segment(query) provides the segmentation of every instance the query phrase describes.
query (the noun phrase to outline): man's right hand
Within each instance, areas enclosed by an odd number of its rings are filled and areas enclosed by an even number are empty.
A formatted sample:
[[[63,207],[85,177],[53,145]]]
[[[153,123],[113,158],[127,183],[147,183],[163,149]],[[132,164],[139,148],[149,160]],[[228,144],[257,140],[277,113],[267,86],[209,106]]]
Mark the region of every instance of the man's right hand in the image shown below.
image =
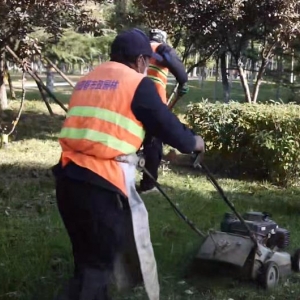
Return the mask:
[[[182,85],[179,85],[178,90],[178,96],[181,97],[188,93],[189,89],[189,87],[187,83],[186,83]]]
[[[201,136],[195,135],[197,136],[194,136],[196,143],[194,151],[197,152],[204,153],[205,151],[205,145],[204,141]]]

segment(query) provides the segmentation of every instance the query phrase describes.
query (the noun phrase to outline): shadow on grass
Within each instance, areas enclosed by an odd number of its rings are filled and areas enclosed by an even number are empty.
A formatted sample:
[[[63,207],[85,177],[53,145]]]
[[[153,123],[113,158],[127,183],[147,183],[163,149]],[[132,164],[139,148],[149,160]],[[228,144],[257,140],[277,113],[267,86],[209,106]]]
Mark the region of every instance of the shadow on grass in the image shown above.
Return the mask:
[[[17,125],[15,130],[12,135],[12,139],[15,141],[27,139],[53,140],[58,140],[56,135],[60,132],[64,116],[60,115],[51,116],[45,113],[39,113],[38,111],[28,110],[23,112]],[[11,122],[16,118],[18,111],[14,110],[6,111],[1,123],[5,124],[9,130],[12,128]]]
[[[72,92],[72,88],[68,86],[66,87],[55,87],[54,92],[54,96],[65,105],[68,104]],[[38,89],[36,88],[27,88],[26,91],[26,101],[30,101],[42,99],[42,97]],[[16,88],[15,90],[16,92],[16,96],[17,98],[21,98],[21,90],[20,88]],[[50,105],[51,103],[55,103],[53,99],[49,98]]]
[[[72,271],[72,260],[70,244],[57,210],[54,189],[54,181],[50,170],[50,166],[41,164],[20,165],[12,163],[13,164],[0,164],[0,237],[1,241],[0,254],[0,299],[14,299],[31,300],[52,299],[62,280]]]
[[[262,184],[268,180],[266,174],[259,169],[257,170],[253,169],[251,164],[241,166],[237,166],[236,161],[229,161],[222,159],[220,155],[217,159],[206,154],[204,161],[205,164],[208,168],[213,176],[217,178],[223,178],[232,179],[238,181],[251,183],[252,182],[258,182]],[[168,154],[163,156],[166,161],[171,161],[169,167],[172,171],[177,172],[181,174],[192,175],[201,174],[205,175],[200,167],[194,168],[193,165],[195,159],[191,155],[181,154],[176,154],[176,156],[173,154]],[[278,186],[279,189],[284,189],[284,186]]]
[[[0,236],[1,240],[0,255],[0,269],[1,295],[3,299],[50,300],[72,270],[72,259],[70,245],[55,204],[54,181],[48,165],[40,164],[20,165],[12,163],[0,165]],[[205,300],[212,299],[218,300],[231,298],[236,299],[267,299],[262,291],[257,291],[253,285],[243,284],[227,276],[221,280],[218,276],[211,278],[200,276],[194,283],[192,278],[185,279],[186,272],[203,240],[198,236],[174,213],[169,204],[160,194],[151,194],[143,197],[149,212],[152,241],[158,265],[161,285],[161,299],[201,299]],[[299,201],[300,191],[296,189],[290,189],[285,191],[257,186],[248,186],[246,182],[240,186],[236,183],[221,180],[220,184],[225,188],[228,198],[232,200],[237,208],[242,213],[252,209],[258,211],[268,211],[273,214],[273,219],[282,227],[291,230],[291,248],[295,248],[300,242],[300,237],[296,234],[300,229],[299,219],[300,205]],[[206,232],[211,228],[219,229],[223,214],[229,210],[216,191],[212,189],[203,176],[193,176],[190,187],[184,184],[183,175],[171,173],[162,178],[162,185],[174,202],[202,231]],[[289,286],[283,286],[277,295],[284,299],[297,299],[292,296],[299,290],[297,281],[290,281]],[[132,293],[127,299],[146,299],[145,293],[139,290]],[[172,184],[172,177],[178,177],[178,184]],[[125,298],[117,295],[116,300]]]

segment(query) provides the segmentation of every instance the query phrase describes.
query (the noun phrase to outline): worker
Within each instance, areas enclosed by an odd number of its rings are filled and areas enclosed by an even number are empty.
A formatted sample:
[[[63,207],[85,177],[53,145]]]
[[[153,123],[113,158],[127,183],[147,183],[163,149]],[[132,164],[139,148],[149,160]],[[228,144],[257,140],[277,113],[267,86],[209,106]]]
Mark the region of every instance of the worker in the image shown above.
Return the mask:
[[[56,179],[56,194],[58,208],[72,244],[74,263],[74,275],[58,299],[100,300],[109,299],[108,286],[113,275],[118,288],[131,288],[142,282],[150,300],[159,300],[159,284],[156,264],[149,231],[148,213],[144,204],[135,188],[135,170],[137,159],[136,153],[142,144],[146,131],[182,152],[204,151],[204,142],[200,136],[196,136],[177,119],[162,102],[152,81],[146,76],[150,57],[162,58],[151,50],[148,36],[137,28],[120,33],[114,40],[111,46],[110,61],[103,63],[79,80],[75,87],[70,100],[67,116],[59,136],[59,141],[62,151],[59,163],[52,168]],[[125,263],[131,260],[131,264]]]
[[[163,58],[161,62],[153,58],[151,58],[148,70],[148,77],[153,80],[163,103],[167,105],[167,89],[166,91],[169,70],[178,83],[178,98],[184,95],[189,91],[188,82],[188,77],[183,63],[177,55],[175,50],[167,44],[167,36],[166,32],[159,29],[151,29],[149,34],[152,50]],[[158,170],[162,159],[163,151],[163,147],[161,139],[155,138],[148,132],[146,132],[146,136],[143,145],[143,152],[146,162],[145,166],[152,176],[157,180],[158,178]],[[157,191],[151,178],[143,172],[143,176],[138,190],[142,195],[150,192]]]

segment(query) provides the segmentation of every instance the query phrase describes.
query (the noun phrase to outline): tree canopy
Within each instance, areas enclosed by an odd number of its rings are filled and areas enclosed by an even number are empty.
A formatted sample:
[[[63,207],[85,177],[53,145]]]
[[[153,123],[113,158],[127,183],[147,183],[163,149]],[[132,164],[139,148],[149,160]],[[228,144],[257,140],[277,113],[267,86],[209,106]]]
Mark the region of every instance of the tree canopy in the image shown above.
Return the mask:
[[[67,1],[63,0],[59,1],[53,1],[49,0],[45,1],[34,1],[26,0],[24,1],[2,1],[0,5],[0,26],[1,30],[0,35],[0,48],[16,39],[21,40],[34,31],[36,27],[44,28],[46,32],[50,34],[54,39],[58,39],[64,29],[73,26],[79,30],[83,30],[90,26],[97,26],[98,22],[94,19],[90,18],[88,12],[84,7],[82,1]]]
[[[1,1],[0,6],[0,53],[0,87],[2,83],[1,74],[3,70],[1,63],[5,58],[4,51],[7,44],[22,58],[34,54],[35,50],[29,37],[38,38],[42,45],[43,52],[48,56],[64,62],[87,62],[101,56],[105,57],[108,45],[115,34],[121,30],[135,26],[146,30],[150,27],[156,27],[167,31],[169,39],[173,47],[177,49],[190,70],[205,63],[211,58],[221,61],[222,77],[224,87],[228,86],[225,60],[228,53],[232,59],[231,68],[237,69],[245,94],[245,99],[249,102],[256,102],[260,84],[268,64],[274,55],[280,52],[294,51],[300,28],[299,0],[191,0],[187,1],[179,0],[163,0],[159,1],[149,0],[120,0],[110,1],[100,0],[96,1],[62,0],[34,1],[27,0],[23,1]],[[249,59],[256,74],[255,81],[251,90],[246,77]],[[196,55],[198,60],[191,58]],[[39,37],[38,31],[42,33]]]
[[[163,0],[158,2],[151,0],[133,0],[135,6],[139,7],[140,14],[136,17],[141,21],[146,20],[148,26],[161,28],[168,32],[175,47],[182,41],[187,49],[197,51],[206,59],[213,55],[219,56],[228,51],[234,58],[244,89],[246,100],[250,102],[256,102],[259,85],[266,66],[278,47],[285,49],[289,47],[293,41],[300,37],[300,27],[299,0],[209,0],[171,1]],[[245,77],[243,60],[251,42],[258,44],[260,64],[256,83],[252,95]]]
[[[28,36],[38,28],[42,28],[48,36],[48,42],[57,43],[65,30],[71,28],[80,33],[92,32],[97,34],[101,34],[101,21],[94,16],[91,9],[86,5],[86,1],[76,0],[44,0],[40,1],[24,0],[20,1],[17,0],[13,1],[1,1],[0,4],[0,101],[0,107],[7,108],[7,102],[5,88],[3,79],[4,75],[5,47],[9,46],[15,50],[21,57],[27,57],[28,55],[36,53],[35,49],[31,47],[32,43],[28,42]],[[101,4],[105,2],[104,0],[92,1],[97,4]]]

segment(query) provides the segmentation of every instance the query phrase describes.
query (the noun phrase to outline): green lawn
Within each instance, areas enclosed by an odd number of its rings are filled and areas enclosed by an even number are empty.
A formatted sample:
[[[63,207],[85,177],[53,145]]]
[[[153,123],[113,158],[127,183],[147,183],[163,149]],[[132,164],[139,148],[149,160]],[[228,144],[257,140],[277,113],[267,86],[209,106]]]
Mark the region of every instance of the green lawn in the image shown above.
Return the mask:
[[[38,94],[29,92],[27,96],[31,101],[26,101],[25,110],[9,148],[0,150],[0,212],[2,216],[0,220],[0,299],[42,300],[51,300],[72,270],[72,256],[69,242],[56,208],[53,178],[49,169],[59,158],[60,151],[56,138],[62,122],[62,110],[56,105],[52,105],[54,111],[57,115],[51,119],[42,102],[33,100],[39,98]],[[225,300],[284,299],[295,300],[300,298],[299,275],[293,276],[283,283],[271,294],[257,288],[255,284],[241,283],[235,279],[220,277],[209,278],[205,277],[186,279],[185,275],[194,255],[201,244],[201,239],[175,214],[160,194],[144,196],[149,213],[152,237],[159,270],[162,300],[196,299],[211,300]],[[300,246],[299,225],[300,205],[300,190],[295,188],[286,190],[281,190],[267,183],[240,181],[220,178],[220,182],[237,208],[242,212],[250,210],[269,211],[280,226],[291,230],[291,251]],[[228,209],[205,177],[187,168],[173,166],[171,170],[162,173],[159,180],[174,201],[204,232],[211,228],[218,228],[223,215]],[[208,82],[202,90],[198,90],[196,85],[191,91],[189,100],[195,102],[211,92],[212,83]],[[117,295],[115,299],[146,299],[143,289],[136,289],[131,295]],[[10,121],[18,106],[18,102],[14,100],[11,104],[12,111],[6,112],[6,121]],[[62,89],[63,93],[56,94],[66,103],[71,89]]]
[[[223,102],[223,87],[220,81],[216,83],[212,78],[202,83],[194,79],[189,81],[190,92],[178,102],[178,105],[176,110],[181,112],[185,110],[187,105],[191,103],[195,103],[204,99],[207,99],[212,102],[217,101]],[[271,100],[276,101],[277,88],[277,84],[263,82],[260,88],[260,92],[258,98],[258,102],[265,102]],[[245,100],[243,89],[239,81],[233,81],[231,89],[230,99],[235,101],[244,102]],[[63,103],[67,103],[72,90],[68,85],[64,87],[55,87],[55,92]],[[34,100],[40,98],[38,90],[35,88],[28,88],[27,95],[27,100]],[[289,90],[284,87],[280,87],[280,97],[279,101],[287,102],[289,100],[290,94]],[[19,74],[15,74],[11,77],[17,86],[16,90],[18,95],[20,95],[21,78]],[[75,83],[81,77],[78,75],[72,75],[68,77]],[[170,81],[170,85],[168,85],[168,91],[171,91],[176,81]],[[55,82],[65,82],[60,76],[56,75],[55,78]],[[28,75],[27,82],[33,83]],[[45,81],[45,76],[41,75],[40,77]]]
[[[223,87],[221,82],[214,83],[216,82],[209,80],[205,81],[202,86],[197,80],[189,81],[190,92],[178,102],[178,106],[176,106],[176,111],[181,112],[185,110],[187,105],[191,103],[196,103],[202,100],[208,100],[211,102],[220,101],[218,102],[223,102]],[[258,103],[268,102],[269,100],[277,101],[276,96],[277,88],[276,84],[268,83],[262,83],[260,88],[260,92],[258,98]],[[245,101],[244,93],[241,85],[239,81],[233,81],[231,89],[231,95],[230,99],[234,101],[243,102]],[[282,87],[280,90],[280,97],[279,101],[288,102],[290,95],[289,89]],[[172,91],[172,86],[169,86],[169,91]]]

